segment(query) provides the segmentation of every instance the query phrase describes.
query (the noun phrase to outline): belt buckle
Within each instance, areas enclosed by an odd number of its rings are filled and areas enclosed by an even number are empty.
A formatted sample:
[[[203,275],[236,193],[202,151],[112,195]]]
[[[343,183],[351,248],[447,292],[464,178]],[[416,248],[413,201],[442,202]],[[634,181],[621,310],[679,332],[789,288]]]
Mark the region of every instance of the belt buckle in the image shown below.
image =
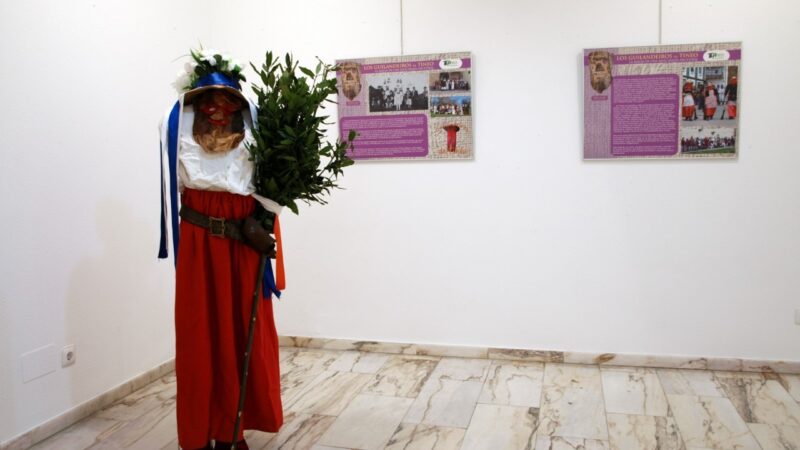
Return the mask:
[[[209,217],[209,235],[216,237],[225,237],[225,230],[226,222],[225,218]]]

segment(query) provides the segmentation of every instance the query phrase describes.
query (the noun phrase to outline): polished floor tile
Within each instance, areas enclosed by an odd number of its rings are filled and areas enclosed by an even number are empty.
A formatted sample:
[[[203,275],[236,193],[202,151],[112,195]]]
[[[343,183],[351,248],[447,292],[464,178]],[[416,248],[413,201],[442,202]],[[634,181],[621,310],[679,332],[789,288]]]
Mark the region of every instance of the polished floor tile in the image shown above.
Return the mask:
[[[800,375],[781,374],[780,377],[780,381],[782,385],[796,401],[800,402]]]
[[[768,378],[761,374],[751,373],[717,372],[715,375],[726,395],[733,403],[740,415],[746,423],[752,423],[800,427],[800,406],[776,379]]]
[[[550,436],[537,436],[533,450],[608,450],[609,448],[607,441],[587,439]]]
[[[79,449],[87,448],[102,440],[104,436],[109,434],[123,425],[122,422],[93,416],[72,426],[32,447],[33,450],[42,450]]]
[[[662,388],[655,370],[644,368],[601,368],[601,374],[606,413],[617,413],[635,415],[658,416],[666,417],[668,410],[667,400]]]
[[[377,373],[390,357],[390,355],[385,354],[351,351],[345,351],[328,367],[332,370],[343,371],[348,371],[358,373]]]
[[[684,446],[675,420],[671,417],[631,415],[608,413],[609,442],[611,450],[683,450]]]
[[[675,369],[656,369],[660,381],[665,394],[670,395],[686,395],[723,397],[724,394],[712,372],[703,370]]]
[[[346,408],[336,419],[324,435],[320,438],[319,443],[323,445],[368,450],[384,448],[386,444],[394,433],[405,413],[414,400],[407,398],[363,394],[355,397]]]
[[[287,404],[284,408],[290,411],[327,415],[338,415],[348,404],[372,377],[370,374],[365,374],[327,370],[310,382],[306,388],[295,396],[293,401]]]
[[[478,401],[482,403],[487,403],[505,405],[539,407],[541,397],[544,372],[544,363],[533,363],[506,361],[496,361],[490,366],[488,376]]]
[[[280,348],[285,423],[278,433],[245,432],[252,450],[336,450],[359,449],[422,450],[740,450],[800,450],[800,376],[682,369],[651,369],[495,359],[436,357],[343,350]],[[175,379],[172,373],[32,447],[36,450],[65,449],[145,449],[178,450],[175,415]]]
[[[405,422],[452,427],[466,428],[474,411],[485,381],[491,361],[483,359],[442,358],[431,375],[423,386],[403,421]]]
[[[415,398],[419,393],[423,384],[430,377],[440,358],[404,356],[391,356],[365,387],[362,392],[388,396]]]
[[[734,406],[728,398],[678,395],[668,395],[668,400],[686,447],[746,450],[760,450],[761,448],[750,431],[747,425]]]
[[[600,371],[598,367],[592,366],[565,364],[547,364],[545,369],[542,401],[540,413],[540,424],[538,432],[541,436],[580,438],[605,441],[608,439],[608,431]]]
[[[290,412],[286,414],[284,424],[281,429],[277,434],[273,434],[274,437],[265,443],[254,442],[250,439],[246,439],[251,450],[267,450],[297,448],[308,448],[314,445],[319,439],[328,429],[336,418],[333,416],[329,416]]]
[[[538,409],[530,407],[486,404],[478,404],[475,409],[474,414],[465,434],[462,450],[478,450],[487,449],[508,450],[527,449],[532,448],[538,423]]]
[[[462,428],[443,427],[421,424],[417,424],[401,423],[385,447],[388,450],[460,450],[465,432]]]
[[[786,426],[780,426],[761,424],[748,424],[748,426],[763,449],[800,450],[800,427]]]

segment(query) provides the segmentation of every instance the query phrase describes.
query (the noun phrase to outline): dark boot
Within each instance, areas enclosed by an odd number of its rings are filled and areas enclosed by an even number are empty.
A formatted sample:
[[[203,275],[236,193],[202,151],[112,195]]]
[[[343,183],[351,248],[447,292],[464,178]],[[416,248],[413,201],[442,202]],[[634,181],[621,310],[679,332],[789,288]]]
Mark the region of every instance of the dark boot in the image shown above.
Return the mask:
[[[230,450],[232,446],[232,443],[228,442],[216,441],[215,443],[214,450]],[[245,440],[237,442],[236,449],[239,450],[250,450]]]

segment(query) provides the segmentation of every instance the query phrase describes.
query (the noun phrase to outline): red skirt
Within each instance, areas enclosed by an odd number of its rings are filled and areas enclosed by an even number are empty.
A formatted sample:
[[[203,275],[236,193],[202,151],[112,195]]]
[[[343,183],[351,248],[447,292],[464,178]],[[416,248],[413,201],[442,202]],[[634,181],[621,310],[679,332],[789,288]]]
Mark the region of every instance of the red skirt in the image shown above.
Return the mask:
[[[231,441],[239,398],[239,379],[243,363],[253,295],[260,256],[256,251],[235,240],[210,236],[207,230],[184,221],[180,225],[180,237],[176,275],[175,321],[176,335],[177,421],[179,445],[185,449],[203,448],[210,440]],[[279,349],[271,299],[262,298],[258,311],[243,414],[243,428],[276,433],[284,422],[280,393]],[[253,211],[255,204],[251,197],[228,193],[186,189],[182,195],[182,203],[204,214],[215,217],[244,218]]]

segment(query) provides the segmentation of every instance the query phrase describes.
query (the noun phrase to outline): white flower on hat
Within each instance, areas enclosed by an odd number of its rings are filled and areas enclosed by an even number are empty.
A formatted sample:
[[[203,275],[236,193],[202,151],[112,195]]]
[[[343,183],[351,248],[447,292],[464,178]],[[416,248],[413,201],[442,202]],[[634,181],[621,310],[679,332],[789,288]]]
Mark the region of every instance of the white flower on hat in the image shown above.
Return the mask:
[[[243,67],[242,66],[241,61],[237,59],[233,59],[230,66],[229,66],[231,71],[241,71]]]
[[[193,61],[189,61],[184,64],[184,69],[187,74],[190,74],[194,72],[196,67],[197,67],[197,63]]]
[[[190,84],[190,74],[185,71],[179,71],[176,75],[176,80],[172,84],[173,88],[179,93],[184,92],[186,87]]]
[[[211,66],[215,66],[216,64],[216,60],[214,56],[219,53],[215,50],[213,49],[210,49],[206,50],[201,50],[200,54],[201,54],[202,58],[206,60]]]

